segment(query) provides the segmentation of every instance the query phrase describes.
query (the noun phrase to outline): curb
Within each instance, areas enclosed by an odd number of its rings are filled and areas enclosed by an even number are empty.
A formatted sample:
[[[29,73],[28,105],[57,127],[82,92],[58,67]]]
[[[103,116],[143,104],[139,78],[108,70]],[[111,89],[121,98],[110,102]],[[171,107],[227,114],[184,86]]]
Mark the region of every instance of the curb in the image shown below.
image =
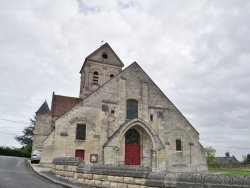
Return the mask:
[[[26,159],[25,164],[26,162],[27,167],[31,169],[36,173],[46,179],[59,185],[61,185],[65,187],[72,188],[79,188],[79,186],[71,185],[70,183],[62,182],[63,181],[68,181],[63,179],[62,180],[62,181],[54,179],[56,178],[61,179],[61,178],[55,176],[54,178],[52,177],[50,177],[50,176],[40,172],[41,171],[36,170],[36,169],[30,162],[30,160]]]

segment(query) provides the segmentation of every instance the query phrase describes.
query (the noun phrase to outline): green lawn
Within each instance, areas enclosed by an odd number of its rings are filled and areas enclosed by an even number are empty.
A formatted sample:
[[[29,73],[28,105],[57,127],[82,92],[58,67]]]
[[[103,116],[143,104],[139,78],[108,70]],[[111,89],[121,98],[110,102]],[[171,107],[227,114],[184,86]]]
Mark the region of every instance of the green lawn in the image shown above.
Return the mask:
[[[250,176],[250,171],[237,170],[223,169],[218,169],[212,168],[208,170],[210,171],[209,172],[213,174],[223,175],[240,176]]]

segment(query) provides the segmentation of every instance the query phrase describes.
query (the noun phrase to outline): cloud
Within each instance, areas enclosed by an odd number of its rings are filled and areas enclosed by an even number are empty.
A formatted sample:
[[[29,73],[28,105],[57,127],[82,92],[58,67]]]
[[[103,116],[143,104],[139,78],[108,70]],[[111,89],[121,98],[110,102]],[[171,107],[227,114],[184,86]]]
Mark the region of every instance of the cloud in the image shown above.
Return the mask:
[[[22,3],[13,0],[0,3],[1,8],[0,15],[1,30],[0,35],[1,49],[0,60],[1,79],[0,86],[0,110],[2,118],[8,118],[21,121],[27,121],[41,105],[46,98],[49,103],[53,90],[58,94],[73,96],[78,96],[79,92],[80,76],[79,71],[85,58],[101,45],[102,40],[108,42],[126,66],[135,61],[140,65],[200,133],[201,143],[205,145],[235,146],[239,148],[249,144],[248,138],[250,117],[250,91],[249,86],[250,82],[249,45],[250,16],[249,10],[250,2],[244,1],[153,1],[101,1],[97,0],[89,1],[78,0],[50,1],[22,1]],[[231,148],[230,151],[240,159],[242,155],[249,153],[249,150],[239,150]],[[217,155],[224,155],[227,148],[217,147]],[[9,132],[15,127],[19,127],[19,135],[23,126],[12,124],[10,126]],[[0,127],[6,127],[5,122],[1,122]]]

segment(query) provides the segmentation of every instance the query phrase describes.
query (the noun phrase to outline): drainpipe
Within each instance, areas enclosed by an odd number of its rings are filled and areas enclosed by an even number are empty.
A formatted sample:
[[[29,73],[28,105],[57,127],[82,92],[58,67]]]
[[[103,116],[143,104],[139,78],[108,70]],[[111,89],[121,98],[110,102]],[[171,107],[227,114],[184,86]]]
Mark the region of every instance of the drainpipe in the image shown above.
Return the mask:
[[[101,150],[102,156],[102,163],[104,166],[104,146],[102,146],[102,152]]]

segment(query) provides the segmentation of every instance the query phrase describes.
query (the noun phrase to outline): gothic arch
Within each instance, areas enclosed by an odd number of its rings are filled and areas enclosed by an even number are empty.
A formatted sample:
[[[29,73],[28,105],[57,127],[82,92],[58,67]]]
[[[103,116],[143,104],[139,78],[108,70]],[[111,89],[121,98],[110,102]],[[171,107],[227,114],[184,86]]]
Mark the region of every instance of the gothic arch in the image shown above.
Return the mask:
[[[122,139],[127,131],[133,127],[135,126],[139,126],[145,130],[150,137],[152,141],[153,145],[153,150],[155,150],[164,149],[165,147],[161,141],[158,136],[144,120],[137,118],[126,122],[122,125],[120,127],[117,131],[115,131],[113,135],[110,138],[104,145],[104,147],[108,147],[106,146],[112,147],[116,147],[118,148],[120,144]]]

